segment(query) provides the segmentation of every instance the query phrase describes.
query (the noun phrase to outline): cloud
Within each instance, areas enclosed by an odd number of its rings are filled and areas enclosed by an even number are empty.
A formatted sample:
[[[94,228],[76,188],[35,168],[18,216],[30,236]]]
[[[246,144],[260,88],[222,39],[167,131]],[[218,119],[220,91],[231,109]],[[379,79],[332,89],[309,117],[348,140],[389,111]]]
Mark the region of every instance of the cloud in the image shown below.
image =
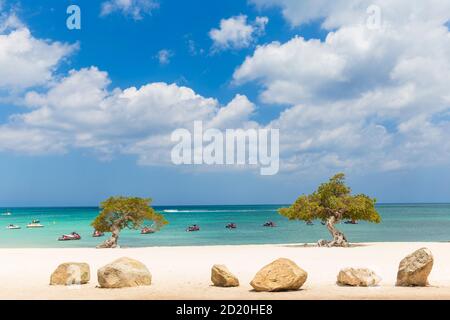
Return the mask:
[[[210,38],[213,40],[213,50],[240,49],[248,47],[254,43],[257,37],[264,33],[266,25],[270,20],[266,17],[257,17],[253,23],[249,24],[246,15],[241,15],[221,20],[219,29],[212,29],[209,33]]]
[[[284,44],[276,42],[258,47],[252,56],[247,58],[243,64],[238,68],[234,74],[234,80],[238,83],[242,83],[256,80],[262,83],[266,89],[263,94],[263,101],[270,102],[294,104],[300,100],[305,98],[322,88],[326,88],[328,83],[343,80],[342,70],[345,66],[345,60],[340,56],[331,48],[327,47],[318,40],[305,41],[302,37],[296,37]]]
[[[389,1],[334,1],[331,5],[326,1],[252,0],[262,7],[275,5],[281,7],[287,20],[295,26],[320,20],[323,27],[330,30],[325,40],[312,39],[307,40],[299,35],[283,43],[275,42],[259,46],[235,71],[234,80],[237,84],[256,82],[261,88],[260,99],[265,103],[283,105],[286,109],[268,125],[280,129],[284,169],[297,171],[341,169],[352,170],[392,170],[450,163],[450,144],[446,137],[449,131],[450,96],[447,85],[450,81],[450,34],[446,24],[450,17],[450,2],[433,0],[432,4],[401,0]],[[381,15],[380,24],[375,28],[365,22],[372,11],[367,9],[371,4],[379,7]]]
[[[9,30],[19,29],[20,28],[25,27],[25,26],[16,15],[14,12],[5,12],[1,13],[0,11],[0,33],[4,33]],[[0,10],[2,10],[1,3],[0,4]]]
[[[76,45],[71,45],[34,38],[29,29],[13,14],[5,14],[0,17],[0,91],[10,90],[17,91],[35,86],[44,85],[51,81],[58,66],[62,61],[73,53],[79,47]]]
[[[51,154],[58,154],[65,153],[64,143],[60,141],[64,139],[57,136],[57,132],[53,132],[49,130],[37,129],[31,129],[25,126],[8,124],[0,126],[0,151],[6,152],[7,151],[30,155]]]
[[[170,134],[176,128],[191,128],[194,121],[202,120],[206,127],[229,128],[265,127],[280,129],[281,155],[281,170],[309,174],[322,171],[355,170],[387,171],[450,163],[450,94],[448,88],[450,81],[450,33],[447,25],[450,15],[449,2],[433,0],[434,8],[404,0],[370,1],[381,8],[381,23],[376,29],[363,22],[367,19],[366,1],[337,1],[330,7],[322,6],[323,1],[253,0],[263,7],[268,5],[281,7],[288,22],[296,26],[318,20],[329,31],[325,39],[307,39],[299,35],[285,42],[273,42],[258,46],[234,72],[233,81],[237,84],[254,83],[259,86],[260,100],[267,104],[280,105],[280,115],[264,124],[251,121],[258,107],[245,96],[237,95],[224,106],[215,99],[203,96],[188,87],[160,82],[149,83],[140,87],[114,88],[107,73],[95,67],[73,70],[64,76],[54,74],[58,64],[75,49],[71,46],[34,38],[26,27],[18,25],[11,19],[1,33],[0,44],[8,44],[0,52],[0,62],[15,61],[16,74],[9,69],[0,68],[0,74],[9,71],[10,75],[0,77],[1,88],[27,88],[22,101],[25,108],[17,112],[0,126],[0,151],[27,153],[63,153],[75,149],[91,150],[105,159],[121,153],[136,155],[140,164],[148,165],[168,163],[170,156]],[[231,39],[220,32],[231,27],[217,29],[224,48],[236,48],[237,43],[254,43],[254,36],[262,31],[268,21],[256,19],[252,24],[241,18],[247,28],[241,28]],[[50,59],[43,52],[58,53],[43,67],[35,61]],[[26,72],[31,73],[26,77],[13,78]],[[1,54],[9,56],[5,61]]]
[[[170,63],[170,59],[174,56],[174,54],[171,50],[165,49],[163,49],[158,52],[157,57],[158,60],[161,65],[166,65]]]
[[[120,154],[137,155],[139,163],[146,165],[170,163],[170,153],[173,143],[170,139],[172,131],[179,128],[192,128],[194,121],[203,121],[205,127],[222,126],[241,128],[251,124],[249,120],[255,107],[245,96],[238,95],[226,105],[222,105],[215,99],[201,96],[188,87],[160,82],[149,83],[139,87],[113,88],[108,73],[100,70],[96,66],[69,71],[67,75],[55,74],[57,64],[74,50],[74,46],[34,38],[26,27],[14,15],[2,20],[3,32],[0,36],[0,88],[10,93],[21,87],[14,104],[23,108],[8,117],[0,126],[0,152],[10,152],[33,155],[42,154],[63,154],[75,149],[89,150],[102,159],[109,159]],[[162,52],[163,63],[168,56]]]
[[[255,106],[246,96],[242,95],[236,95],[234,99],[224,108],[219,109],[215,116],[211,120],[208,125],[213,128],[222,129],[227,129],[236,128],[244,124],[251,124],[247,121],[251,116],[255,110]]]
[[[361,24],[365,25],[374,13],[373,8],[380,10],[382,20],[391,26],[402,25],[415,22],[427,23],[437,25],[441,25],[448,20],[448,13],[450,9],[450,3],[445,0],[415,1],[403,0],[336,0],[331,2],[327,0],[249,0],[259,8],[276,7],[281,8],[284,18],[294,26],[298,26],[312,22],[321,21],[324,28],[330,30],[352,25]]]
[[[150,83],[139,88],[131,87],[124,89],[108,89],[111,83],[107,73],[95,67],[69,71],[69,75],[56,82],[46,93],[30,92],[25,96],[24,103],[31,110],[13,115],[8,123],[0,126],[0,150],[34,154],[54,152],[67,152],[72,149],[81,148],[92,150],[103,157],[107,158],[116,154],[136,154],[141,164],[162,164],[170,162],[170,151],[173,145],[169,137],[173,130],[180,128],[191,128],[194,121],[204,121],[206,126],[216,125],[239,126],[247,121],[254,107],[245,96],[236,96],[227,106],[221,106],[216,99],[202,97],[189,88],[167,83]],[[28,143],[24,143],[29,137],[33,137]]]
[[[205,50],[197,45],[197,44],[194,40],[190,38],[192,36],[190,35],[186,35],[185,38],[187,39],[186,42],[188,49],[189,54],[192,56],[203,55]]]
[[[119,12],[126,16],[128,16],[135,20],[139,20],[143,19],[145,15],[150,15],[154,9],[159,8],[159,3],[154,0],[110,0],[102,3],[100,16],[107,16],[115,12]]]

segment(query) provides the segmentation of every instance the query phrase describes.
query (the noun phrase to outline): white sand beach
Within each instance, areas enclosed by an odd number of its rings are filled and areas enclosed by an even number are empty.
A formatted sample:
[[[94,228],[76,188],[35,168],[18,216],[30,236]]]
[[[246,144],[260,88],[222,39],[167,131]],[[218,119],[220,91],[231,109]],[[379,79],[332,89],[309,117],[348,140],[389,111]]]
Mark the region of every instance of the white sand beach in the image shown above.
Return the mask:
[[[204,299],[389,299],[450,299],[450,243],[370,243],[354,245],[350,248],[328,248],[306,247],[302,245],[256,245],[193,247],[159,247],[106,250],[90,249],[0,249],[0,299]],[[300,291],[277,293],[255,293],[249,284],[255,273],[265,265],[280,257],[290,258],[308,272],[308,280]],[[97,289],[96,269],[122,256],[133,258],[145,263],[153,275],[152,285],[148,287],[121,289]],[[434,266],[429,278],[430,286],[423,288],[396,288],[395,284],[398,265],[403,257],[422,247],[430,248],[434,256]],[[79,287],[49,286],[50,275],[59,264],[65,262],[88,262],[91,268],[91,283]],[[345,267],[366,267],[374,270],[383,279],[379,287],[365,288],[340,287],[335,284],[339,270]],[[210,277],[211,266],[216,263],[225,264],[240,280],[242,286],[235,288],[218,288],[211,286]]]

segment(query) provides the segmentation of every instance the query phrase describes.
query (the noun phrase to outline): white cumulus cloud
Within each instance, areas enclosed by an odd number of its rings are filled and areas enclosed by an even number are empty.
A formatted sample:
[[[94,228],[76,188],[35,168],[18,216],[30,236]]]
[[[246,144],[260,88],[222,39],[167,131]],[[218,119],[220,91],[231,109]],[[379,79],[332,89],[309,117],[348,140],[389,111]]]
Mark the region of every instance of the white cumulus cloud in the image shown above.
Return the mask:
[[[391,25],[404,25],[405,23],[422,22],[439,25],[448,21],[448,13],[450,9],[450,3],[445,0],[413,1],[407,0],[336,0],[332,1],[324,0],[249,0],[260,8],[275,7],[280,7],[284,16],[293,26],[298,26],[316,21],[322,21],[322,26],[327,29],[333,29],[356,24],[366,24],[376,10],[374,8],[380,10],[382,20]]]
[[[266,17],[257,17],[253,23],[248,23],[248,17],[245,15],[240,15],[225,19],[221,19],[220,26],[218,29],[212,29],[209,33],[210,38],[213,40],[213,47],[215,50],[236,49],[240,49],[248,47],[256,41],[257,37],[264,33],[266,25],[270,20]]]
[[[265,102],[287,106],[278,118],[269,125],[280,129],[283,156],[285,169],[300,170],[327,168],[396,170],[401,168],[450,163],[450,144],[446,138],[450,130],[450,96],[448,88],[450,81],[450,33],[446,24],[450,19],[450,2],[435,0],[428,2],[390,0],[310,1],[272,0],[251,0],[262,7],[269,6],[279,6],[287,20],[294,26],[317,21],[330,31],[324,40],[314,39],[307,40],[299,35],[283,43],[275,42],[260,46],[234,72],[235,83],[257,82],[262,88],[260,98]],[[376,28],[366,23],[374,11],[372,6],[376,6],[380,24]]]
[[[141,20],[146,15],[151,14],[153,10],[157,9],[159,7],[159,3],[154,0],[110,0],[102,3],[100,16],[107,16],[115,12],[118,12],[130,17],[135,20]]]
[[[257,83],[261,101],[280,106],[280,115],[268,121],[267,127],[280,129],[281,155],[281,170],[309,173],[324,170],[395,170],[450,163],[450,90],[450,34],[447,23],[450,19],[450,2],[431,0],[432,5],[402,0],[363,0],[335,1],[327,7],[325,1],[251,0],[262,7],[279,6],[289,23],[295,26],[317,21],[329,32],[324,39],[308,39],[299,35],[283,42],[273,42],[258,46],[235,70],[233,80],[236,84]],[[161,82],[149,83],[140,87],[114,88],[107,73],[95,67],[74,70],[64,76],[54,76],[57,65],[74,50],[73,46],[34,38],[26,27],[11,18],[0,31],[0,89],[27,88],[22,101],[27,108],[18,111],[0,126],[0,150],[25,153],[61,153],[77,148],[89,149],[105,157],[121,154],[135,154],[141,164],[161,164],[169,161],[171,148],[170,133],[177,128],[191,128],[194,121],[202,120],[206,127],[229,128],[266,127],[251,120],[257,108],[245,95],[237,95],[224,106],[215,99],[202,96],[191,88]],[[244,15],[222,21],[220,28],[210,32],[220,49],[235,49],[251,45],[269,21],[261,17],[249,23]],[[370,4],[380,7],[381,18],[379,28],[371,28],[366,23]]]
[[[27,28],[15,17],[11,16],[2,21],[0,39],[0,88],[9,93],[21,88],[14,103],[23,108],[12,114],[0,125],[0,152],[14,152],[24,154],[44,154],[65,153],[75,149],[89,150],[101,158],[107,159],[119,154],[132,154],[137,156],[139,163],[147,165],[170,163],[170,152],[174,143],[169,139],[173,130],[181,128],[191,129],[195,121],[203,121],[205,127],[224,127],[237,128],[255,125],[249,120],[255,107],[244,95],[238,95],[226,105],[221,105],[216,99],[204,97],[187,87],[161,82],[148,83],[140,87],[114,88],[107,72],[100,70],[95,66],[70,71],[64,76],[55,72],[59,62],[74,50],[76,46],[72,46],[35,38]]]
[[[253,110],[253,106],[245,96],[238,95],[227,106],[221,106],[216,99],[206,98],[196,93],[192,89],[174,84],[160,83],[150,83],[139,88],[134,87],[109,89],[110,81],[108,74],[94,67],[77,70],[72,70],[69,75],[56,83],[45,93],[29,92],[24,99],[26,106],[32,110],[13,115],[9,122],[0,126],[0,150],[27,153],[65,152],[75,148],[88,148],[105,157],[121,153],[136,154],[142,164],[162,164],[170,162],[170,151],[173,144],[170,140],[171,131],[180,128],[191,128],[195,121],[203,121],[207,127],[225,125],[239,127],[247,122]],[[30,138],[29,143],[20,143]]]
[[[77,49],[77,45],[71,45],[34,38],[29,29],[21,23],[19,19],[13,14],[0,16],[0,90],[20,90],[31,87],[45,84],[52,80],[55,71],[63,59],[67,57]]]

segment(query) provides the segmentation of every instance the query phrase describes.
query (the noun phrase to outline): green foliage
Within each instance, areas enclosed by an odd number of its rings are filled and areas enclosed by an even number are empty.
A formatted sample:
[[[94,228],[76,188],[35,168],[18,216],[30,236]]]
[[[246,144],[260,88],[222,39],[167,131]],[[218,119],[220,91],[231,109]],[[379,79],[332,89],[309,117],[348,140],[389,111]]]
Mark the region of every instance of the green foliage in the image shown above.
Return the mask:
[[[311,221],[317,219],[326,220],[333,216],[338,220],[344,219],[355,220],[362,220],[377,223],[381,223],[381,218],[375,208],[376,199],[373,199],[363,194],[355,195],[351,195],[351,189],[345,185],[345,176],[342,172],[333,177],[326,183],[321,184],[315,192],[309,195],[301,195],[290,208],[283,208],[279,210],[280,214],[292,220],[296,220]]]
[[[125,228],[133,229],[137,229],[141,227],[146,220],[153,221],[155,228],[159,229],[160,228],[168,223],[165,219],[164,216],[154,211],[154,210],[150,205],[152,200],[148,198],[126,197],[112,197],[101,203],[102,211],[91,224],[96,230],[103,232],[110,232],[112,229],[121,230]]]

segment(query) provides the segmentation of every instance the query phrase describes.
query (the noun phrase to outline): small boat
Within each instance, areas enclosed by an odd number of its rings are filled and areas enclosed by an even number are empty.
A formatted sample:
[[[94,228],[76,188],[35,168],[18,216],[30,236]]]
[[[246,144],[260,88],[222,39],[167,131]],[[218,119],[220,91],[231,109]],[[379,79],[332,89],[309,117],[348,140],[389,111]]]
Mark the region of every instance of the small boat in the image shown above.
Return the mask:
[[[234,223],[230,223],[226,225],[226,228],[229,229],[236,229],[237,227],[238,226]]]
[[[22,229],[20,228],[22,227],[15,225],[11,224],[9,225],[5,228],[12,230]]]
[[[307,220],[306,225],[311,226],[315,225],[314,224],[312,221],[308,221]]]
[[[2,216],[10,216],[13,214],[11,212],[7,210],[6,212],[2,213]]]
[[[67,241],[80,240],[81,238],[81,237],[78,233],[74,232],[70,233],[72,234],[64,235],[63,235],[57,239],[59,240],[57,241]]]
[[[104,233],[99,231],[95,230],[93,234],[92,233],[92,237],[103,237],[104,235]]]
[[[145,227],[141,230],[141,234],[151,234],[156,232],[153,228]]]
[[[262,225],[265,227],[272,227],[270,228],[276,227],[276,224],[274,222],[270,221],[266,222]]]
[[[347,224],[356,225],[359,223],[355,220],[347,220],[349,221],[345,221],[344,224]]]
[[[188,232],[193,232],[200,231],[200,227],[197,225],[191,225],[193,226],[189,226],[186,230]]]
[[[42,228],[45,226],[41,224],[39,220],[34,220],[26,226],[28,227],[26,228]]]

